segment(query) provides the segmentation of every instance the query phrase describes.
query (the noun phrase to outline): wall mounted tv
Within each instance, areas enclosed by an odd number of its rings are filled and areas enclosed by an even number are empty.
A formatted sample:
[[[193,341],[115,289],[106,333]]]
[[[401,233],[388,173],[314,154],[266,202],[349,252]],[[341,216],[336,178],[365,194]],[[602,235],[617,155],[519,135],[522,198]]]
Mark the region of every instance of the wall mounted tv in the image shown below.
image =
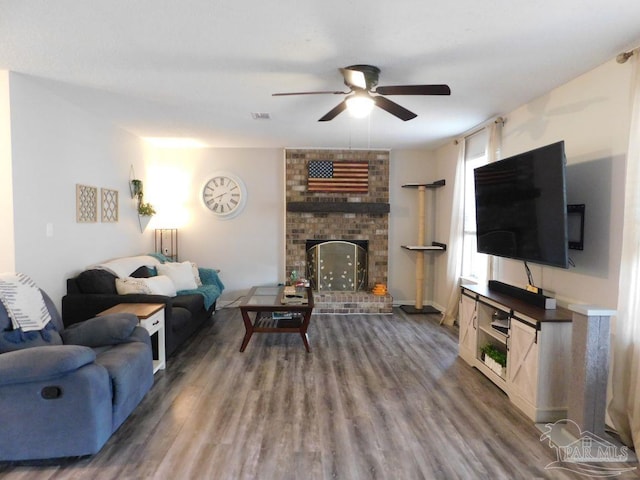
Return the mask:
[[[555,143],[477,168],[474,172],[476,202],[477,252],[564,268],[568,268],[568,244],[566,190],[566,161],[563,141]]]

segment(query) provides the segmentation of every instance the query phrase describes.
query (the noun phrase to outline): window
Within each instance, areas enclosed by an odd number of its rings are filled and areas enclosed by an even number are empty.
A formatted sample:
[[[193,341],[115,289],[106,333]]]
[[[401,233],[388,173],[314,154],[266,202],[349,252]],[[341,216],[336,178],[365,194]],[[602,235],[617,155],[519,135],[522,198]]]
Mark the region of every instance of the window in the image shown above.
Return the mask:
[[[488,163],[488,157],[486,153],[487,139],[487,133],[484,129],[479,132],[465,139],[465,149],[463,203],[464,218],[463,229],[463,236],[462,277],[467,280],[471,280],[478,283],[486,283],[488,262],[487,255],[477,253],[475,202],[474,169]]]

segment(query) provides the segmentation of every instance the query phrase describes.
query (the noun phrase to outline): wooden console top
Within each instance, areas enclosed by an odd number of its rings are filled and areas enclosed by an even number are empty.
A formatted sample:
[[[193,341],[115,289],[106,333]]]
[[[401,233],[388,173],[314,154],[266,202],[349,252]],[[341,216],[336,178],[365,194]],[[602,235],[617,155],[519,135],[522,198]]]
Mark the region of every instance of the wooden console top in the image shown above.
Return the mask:
[[[560,307],[553,309],[546,309],[535,306],[518,299],[502,293],[491,290],[485,285],[463,285],[462,288],[510,308],[515,312],[525,315],[538,322],[572,322],[572,312],[567,309]]]

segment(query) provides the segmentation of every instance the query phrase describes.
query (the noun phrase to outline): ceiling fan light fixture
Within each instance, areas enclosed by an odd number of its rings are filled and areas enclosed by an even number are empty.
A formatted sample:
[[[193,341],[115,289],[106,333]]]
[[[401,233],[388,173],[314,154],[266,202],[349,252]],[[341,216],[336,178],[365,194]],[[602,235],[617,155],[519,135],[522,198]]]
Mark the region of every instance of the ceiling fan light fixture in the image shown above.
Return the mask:
[[[356,94],[346,99],[347,109],[349,111],[350,115],[356,118],[364,118],[368,116],[371,112],[375,104],[374,100],[369,95],[365,94]]]
[[[324,122],[332,120],[345,110],[349,111],[352,117],[361,118],[367,117],[375,106],[404,121],[411,120],[418,115],[387,98],[386,95],[451,95],[451,89],[445,84],[377,86],[380,72],[380,68],[370,65],[360,64],[339,69],[343,76],[345,85],[349,87],[349,91],[311,91],[276,93],[271,95],[278,96],[322,94],[349,95],[317,121]],[[369,94],[375,93],[374,98]]]

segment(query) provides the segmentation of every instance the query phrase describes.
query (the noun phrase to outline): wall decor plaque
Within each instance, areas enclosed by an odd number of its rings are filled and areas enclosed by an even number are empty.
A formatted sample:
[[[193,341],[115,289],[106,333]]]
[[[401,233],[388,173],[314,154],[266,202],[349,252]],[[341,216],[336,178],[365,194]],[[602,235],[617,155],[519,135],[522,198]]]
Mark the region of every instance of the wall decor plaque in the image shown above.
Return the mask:
[[[97,222],[97,214],[98,196],[97,187],[77,184],[76,187],[76,221],[79,223],[88,223]]]
[[[119,209],[118,196],[118,191],[116,190],[101,188],[101,198],[102,202],[101,207],[101,221],[107,223],[118,222],[118,213]]]

